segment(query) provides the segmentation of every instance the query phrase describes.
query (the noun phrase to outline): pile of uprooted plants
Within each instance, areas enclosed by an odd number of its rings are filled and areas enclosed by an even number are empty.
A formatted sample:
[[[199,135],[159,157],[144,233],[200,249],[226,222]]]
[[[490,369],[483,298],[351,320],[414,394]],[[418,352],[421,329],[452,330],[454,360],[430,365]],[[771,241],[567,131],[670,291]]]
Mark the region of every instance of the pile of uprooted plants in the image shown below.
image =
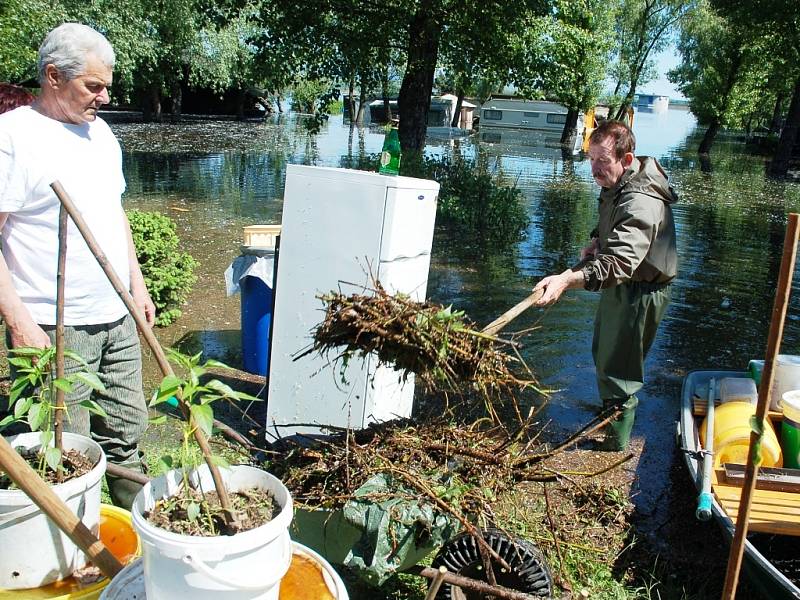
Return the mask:
[[[539,384],[519,353],[517,341],[484,333],[461,311],[430,302],[418,302],[403,294],[389,295],[377,280],[373,289],[350,295],[334,292],[320,296],[325,308],[325,319],[315,330],[313,345],[300,356],[316,351],[344,369],[353,356],[375,355],[381,363],[390,364],[406,379],[412,372],[425,391],[444,394],[479,394],[492,417],[494,404],[507,398],[513,399],[518,391],[529,388],[539,391]]]
[[[492,506],[496,499],[520,481],[554,481],[560,473],[546,466],[545,461],[599,428],[608,420],[607,415],[600,415],[585,427],[554,447],[546,446],[529,433],[532,420],[527,420],[513,432],[486,419],[467,426],[440,419],[422,422],[399,420],[373,425],[363,430],[340,429],[327,438],[315,439],[313,445],[301,439],[287,442],[279,456],[271,461],[270,470],[287,485],[296,503],[312,508],[338,509],[353,498],[357,489],[376,474],[385,474],[414,492],[414,497],[431,503],[439,510],[454,517],[469,530],[468,522],[494,522]]]

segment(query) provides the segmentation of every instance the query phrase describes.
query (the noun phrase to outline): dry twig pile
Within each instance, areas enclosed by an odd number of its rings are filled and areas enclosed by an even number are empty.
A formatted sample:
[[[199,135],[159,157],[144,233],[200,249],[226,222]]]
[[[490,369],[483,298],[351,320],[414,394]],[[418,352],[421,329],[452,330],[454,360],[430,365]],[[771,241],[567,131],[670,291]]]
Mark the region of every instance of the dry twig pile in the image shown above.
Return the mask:
[[[605,424],[607,415],[601,415],[555,448],[541,445],[537,436],[530,436],[530,421],[526,421],[516,432],[509,432],[501,426],[488,426],[487,419],[467,426],[441,420],[418,423],[411,420],[399,420],[373,425],[363,430],[342,429],[327,439],[318,440],[310,447],[295,442],[270,464],[270,470],[288,486],[296,503],[312,507],[339,508],[352,498],[355,491],[376,473],[390,474],[448,513],[440,499],[445,498],[450,507],[457,506],[459,515],[490,516],[490,502],[520,481],[551,481],[558,475],[544,465],[544,461]]]
[[[302,355],[315,351],[327,356],[334,352],[334,360],[341,360],[345,366],[351,356],[374,353],[381,362],[392,364],[406,377],[413,372],[428,391],[463,392],[475,389],[486,398],[499,398],[505,395],[513,396],[515,390],[531,387],[538,389],[538,384],[518,353],[514,356],[497,348],[500,344],[515,348],[509,341],[482,333],[461,311],[429,302],[417,302],[402,294],[391,296],[376,282],[373,295],[330,293],[321,297],[326,309],[325,320],[315,329],[313,346]],[[512,372],[512,366],[525,374],[519,377]]]

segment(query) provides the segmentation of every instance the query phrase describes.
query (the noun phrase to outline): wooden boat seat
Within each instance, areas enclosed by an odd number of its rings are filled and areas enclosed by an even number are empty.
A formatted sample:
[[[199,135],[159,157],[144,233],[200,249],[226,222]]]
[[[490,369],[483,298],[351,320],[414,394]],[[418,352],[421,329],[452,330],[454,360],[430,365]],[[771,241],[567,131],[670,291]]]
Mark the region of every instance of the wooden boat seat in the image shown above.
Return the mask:
[[[796,536],[800,536],[800,494],[773,490],[757,489],[753,492],[748,531]],[[741,487],[719,482],[725,471],[717,470],[712,481],[712,490],[717,500],[730,517],[732,521],[736,522],[741,492]]]

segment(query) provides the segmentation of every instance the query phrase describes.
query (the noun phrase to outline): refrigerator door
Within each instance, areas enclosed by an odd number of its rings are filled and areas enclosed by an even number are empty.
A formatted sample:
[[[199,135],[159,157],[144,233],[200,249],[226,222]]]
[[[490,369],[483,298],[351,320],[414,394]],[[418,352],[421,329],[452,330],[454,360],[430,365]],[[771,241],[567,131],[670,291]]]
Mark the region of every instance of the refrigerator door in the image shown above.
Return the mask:
[[[387,292],[392,296],[399,292],[409,295],[414,300],[420,302],[425,301],[431,255],[426,253],[409,258],[399,259],[387,262],[380,262],[378,272],[379,279]]]
[[[383,223],[383,237],[381,245],[380,257],[381,261],[392,261],[397,259],[414,257],[423,254],[429,254],[431,250],[436,212],[438,189],[437,183],[437,189],[387,188],[385,213]]]

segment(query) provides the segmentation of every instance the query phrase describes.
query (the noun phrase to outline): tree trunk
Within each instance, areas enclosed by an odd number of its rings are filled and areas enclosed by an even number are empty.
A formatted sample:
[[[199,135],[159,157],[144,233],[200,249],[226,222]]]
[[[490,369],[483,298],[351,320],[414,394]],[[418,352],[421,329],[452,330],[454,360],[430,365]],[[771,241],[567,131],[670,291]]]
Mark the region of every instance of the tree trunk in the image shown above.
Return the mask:
[[[625,116],[629,107],[631,107],[635,94],[635,84],[633,84],[629,91],[626,95],[621,104],[614,118],[614,119],[619,121],[624,119],[624,115]]]
[[[355,128],[355,124],[351,121],[349,126],[348,143],[348,148],[347,153],[350,168],[355,168],[355,164],[354,164],[352,152],[353,148],[353,136]]]
[[[349,80],[349,90],[347,104],[348,102],[348,116],[351,122],[354,122],[356,111],[354,96],[355,77],[351,76]]]
[[[712,166],[710,154],[699,154],[699,160],[700,164],[701,172],[706,173],[712,173]]]
[[[241,88],[237,89],[236,102],[236,108],[237,120],[242,121],[245,119],[245,105],[247,94],[245,90]]]
[[[433,85],[434,73],[438,56],[438,50],[441,27],[431,13],[432,0],[422,0],[420,7],[413,19],[409,31],[408,53],[407,66],[400,91],[399,100],[399,111],[400,115],[399,132],[402,151],[419,152],[424,148],[427,126],[427,117]]]
[[[145,92],[143,100],[143,120],[146,122],[161,122],[162,120],[161,102],[160,91],[160,86],[156,84],[150,84]]]
[[[381,82],[381,90],[383,102],[384,110],[384,114],[387,122],[391,122],[392,118],[392,111],[389,97],[388,96],[388,83],[389,85],[388,76],[388,69],[382,73]]]
[[[784,94],[782,92],[777,94],[776,101],[774,107],[772,116],[769,127],[768,135],[776,134],[780,129],[780,125],[782,109],[782,106],[784,98]]]
[[[364,83],[363,76],[360,82],[359,102],[358,109],[356,116],[355,121],[358,125],[363,125],[365,107],[367,98]]]
[[[800,75],[796,80],[785,123],[782,129],[780,139],[768,171],[769,175],[773,177],[785,177],[787,173],[800,126]]]
[[[176,82],[172,87],[171,92],[171,98],[172,102],[171,111],[171,118],[172,122],[180,122],[182,117],[182,88],[180,82]]]
[[[714,141],[721,125],[719,118],[715,117],[707,129],[698,149],[698,153],[701,155],[705,155],[709,154]]]
[[[566,120],[562,133],[560,143],[569,147],[574,143],[577,132],[578,110],[569,107]]]
[[[451,127],[460,127],[461,113],[463,102],[465,95],[464,89],[460,87],[457,93],[457,100],[456,105],[454,111]]]

